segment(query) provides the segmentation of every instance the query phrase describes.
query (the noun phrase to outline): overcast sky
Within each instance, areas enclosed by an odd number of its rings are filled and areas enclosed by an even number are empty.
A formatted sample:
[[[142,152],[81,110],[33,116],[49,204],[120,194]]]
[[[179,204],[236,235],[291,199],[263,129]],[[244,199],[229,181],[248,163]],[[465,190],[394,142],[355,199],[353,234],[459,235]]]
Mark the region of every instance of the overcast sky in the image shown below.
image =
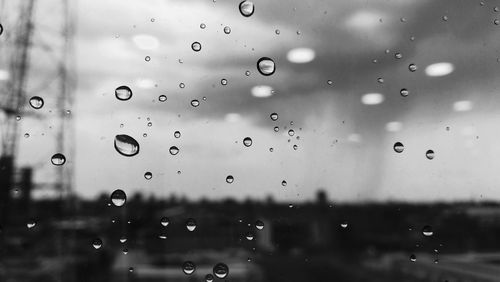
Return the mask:
[[[500,65],[497,61],[500,29],[493,21],[500,16],[489,1],[484,6],[478,1],[330,1],[326,0],[274,1],[256,0],[254,15],[243,17],[238,10],[239,1],[218,0],[182,1],[85,0],[77,2],[75,13],[74,56],[77,82],[71,114],[74,130],[74,156],[67,152],[68,162],[74,165],[74,189],[78,195],[91,196],[123,188],[129,195],[136,191],[164,196],[174,193],[193,198],[265,198],[268,194],[281,201],[312,200],[318,188],[324,188],[334,202],[372,200],[443,201],[500,199],[499,97]],[[36,166],[36,182],[50,182],[56,169],[48,162],[55,151],[53,144],[54,92],[43,91],[36,94],[45,98],[46,104],[41,110],[27,109],[45,115],[45,119],[24,118],[20,135],[29,132],[30,138],[20,138],[19,164]],[[118,154],[112,145],[116,134],[128,134],[140,143],[140,154],[129,158]],[[44,28],[58,21],[46,2],[38,2],[36,33],[43,37]],[[40,80],[53,63],[40,51],[33,51],[31,81]],[[276,73],[263,77],[255,66],[262,56],[275,60]],[[129,101],[119,101],[113,91],[120,85],[130,86],[134,94]],[[396,153],[393,149],[394,142],[404,143],[404,152]],[[241,141],[247,136],[253,139],[253,146],[245,147]],[[175,156],[168,153],[171,146],[177,146],[181,151]],[[201,51],[193,52],[191,43],[201,42]],[[435,158],[430,160],[425,157],[428,149],[435,151]],[[268,115],[277,112],[280,118],[273,122]],[[402,87],[410,91],[406,98],[399,93]],[[226,184],[226,175],[234,176],[234,183]],[[149,170],[154,176],[147,181],[143,175]],[[190,106],[193,99],[201,101],[198,107]],[[159,95],[167,95],[167,102],[158,101]],[[408,69],[411,63],[418,67],[414,73]],[[174,131],[181,131],[181,138],[174,138]],[[226,25],[232,30],[228,35],[223,32]],[[289,129],[296,131],[294,137],[287,134]],[[227,85],[221,85],[221,79],[227,79]]]

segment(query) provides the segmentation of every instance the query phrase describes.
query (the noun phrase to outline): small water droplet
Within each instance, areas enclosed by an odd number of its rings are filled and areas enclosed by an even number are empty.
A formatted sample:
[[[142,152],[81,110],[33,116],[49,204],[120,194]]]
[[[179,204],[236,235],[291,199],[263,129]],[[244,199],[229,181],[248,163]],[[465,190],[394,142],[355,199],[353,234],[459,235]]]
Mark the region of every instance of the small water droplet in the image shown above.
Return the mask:
[[[196,267],[194,263],[190,261],[187,261],[182,264],[182,269],[183,271],[186,275],[190,275],[194,273],[196,269]]]
[[[434,158],[435,154],[433,150],[428,150],[427,149],[426,154],[427,159],[432,160]]]
[[[149,172],[145,172],[144,177],[147,181],[148,180],[152,179],[152,175],[153,176],[151,172],[147,171]]]
[[[146,62],[149,62],[151,60],[150,56],[146,56],[145,59]]]
[[[36,222],[33,220],[32,220],[28,222],[27,223],[26,225],[28,229],[31,229],[35,227],[36,226]]]
[[[200,27],[201,29],[205,29],[206,28],[206,24],[202,23],[201,22]]]
[[[186,226],[187,230],[191,232],[195,230],[197,226],[196,222],[193,218],[189,218],[186,222]]]
[[[331,80],[327,80],[327,84],[329,85],[333,85],[333,81]]]
[[[110,197],[111,199],[112,204],[117,207],[119,207],[123,206],[126,202],[126,194],[123,190],[119,189],[117,189],[113,191]]]
[[[225,78],[221,79],[221,85],[225,86],[226,84],[227,86],[228,81],[227,83],[227,79],[223,79]]]
[[[255,226],[258,230],[262,230],[264,228],[264,224],[261,220],[257,220],[255,223]]]
[[[297,150],[298,149],[298,145],[294,144],[293,147],[294,150]],[[297,137],[299,137],[298,135]]]
[[[125,243],[127,240],[128,239],[124,236],[123,236],[119,239],[120,243]]]
[[[198,107],[200,104],[199,100],[195,99],[194,98],[191,102],[191,106],[196,107]]]
[[[269,76],[273,74],[274,73],[276,68],[273,60],[267,57],[262,57],[258,60],[257,65],[258,72],[265,76]]]
[[[201,50],[201,43],[200,43],[196,41],[192,43],[191,47],[193,51],[198,52]]]
[[[115,89],[115,97],[119,100],[124,101],[129,100],[132,96],[133,94],[131,89],[127,86],[120,86]]]
[[[442,18],[443,21],[448,21],[448,16],[446,15],[445,14]]]
[[[402,153],[404,150],[404,145],[400,142],[396,142],[393,146],[394,151],[397,153]]]
[[[412,262],[416,262],[416,255],[415,254],[411,254],[410,257],[410,261]]]
[[[230,34],[231,32],[231,28],[229,26],[225,26],[223,30],[225,34]]]
[[[281,184],[284,188],[287,184],[287,183],[284,179],[281,183]]]
[[[214,278],[215,277],[211,274],[207,274],[205,277],[205,281],[208,282],[213,282]]]
[[[4,30],[3,26],[4,25],[0,24],[0,35],[2,35]]]
[[[16,116],[16,121],[20,121],[21,120],[21,116]]]
[[[181,136],[181,135],[180,131],[175,131],[174,134],[175,139],[176,138],[180,138]]]
[[[276,35],[279,35],[280,34],[280,30],[278,29],[276,29],[275,32]]]
[[[222,279],[226,278],[229,272],[229,269],[227,265],[223,263],[217,263],[213,268],[213,274],[220,279]]]
[[[245,238],[250,241],[252,241],[254,239],[254,235],[253,233],[249,231],[249,232],[246,233]]]
[[[249,147],[252,145],[253,141],[250,137],[245,137],[243,140],[243,142],[244,146]]]
[[[137,155],[139,152],[140,147],[138,142],[133,138],[130,136],[124,134],[120,134],[115,136],[114,145],[116,151],[122,155],[125,156],[129,157]]]
[[[401,53],[397,52],[396,54],[395,52],[395,58],[397,59],[401,59],[403,57]]]
[[[343,221],[340,225],[341,227],[345,229],[346,227],[347,229],[348,225],[347,221]]]
[[[382,78],[377,78],[377,82],[381,84],[385,83],[384,82],[384,79]]]
[[[162,217],[160,221],[161,225],[165,227],[169,225],[170,223],[170,221],[168,217]]]
[[[270,116],[271,120],[275,121],[279,119],[277,118],[279,118],[277,113],[271,113]]]
[[[92,245],[95,249],[100,249],[102,247],[103,243],[101,239],[99,238],[95,238],[94,240],[93,238]]]
[[[179,86],[181,89],[185,88],[185,84],[181,82],[179,85]]]
[[[64,155],[60,153],[55,153],[51,158],[51,162],[53,165],[60,166],[65,164],[66,160],[65,156]]]
[[[239,9],[242,16],[249,17],[254,13],[255,8],[253,2],[244,0],[246,1],[242,1],[239,5]]]
[[[134,272],[134,268],[133,267],[129,267],[129,269],[128,269],[130,273]]]
[[[425,226],[424,226],[422,230],[422,234],[427,237],[429,237],[433,235],[434,233],[431,226],[427,225]]]
[[[251,73],[248,69],[246,72],[245,70],[245,75],[248,76],[250,76]]]
[[[129,249],[125,248],[122,250],[123,254],[126,254],[124,255],[128,254],[128,250]]]
[[[179,152],[179,148],[175,146],[171,146],[169,149],[170,154],[173,155],[177,155]]]
[[[400,95],[404,97],[407,97],[409,94],[409,90],[405,89],[407,88],[402,88],[400,91]]]
[[[500,24],[500,20],[498,19],[494,19],[493,23],[496,25],[499,25]]]
[[[167,101],[167,96],[165,95],[160,95],[158,98],[158,99],[160,102],[164,102]]]
[[[234,182],[234,177],[232,175],[228,175],[226,178],[226,182],[230,184]]]
[[[275,126],[273,130],[276,132],[280,131],[279,130],[279,127],[277,126]]]
[[[40,97],[38,96],[34,96],[30,98],[29,103],[33,109],[38,109],[42,108],[44,104],[44,100]]]
[[[293,129],[291,129],[288,131],[288,135],[290,136],[294,136],[295,133]]]
[[[417,66],[416,65],[412,63],[412,65],[411,63],[408,67],[411,72],[415,72],[417,70]]]

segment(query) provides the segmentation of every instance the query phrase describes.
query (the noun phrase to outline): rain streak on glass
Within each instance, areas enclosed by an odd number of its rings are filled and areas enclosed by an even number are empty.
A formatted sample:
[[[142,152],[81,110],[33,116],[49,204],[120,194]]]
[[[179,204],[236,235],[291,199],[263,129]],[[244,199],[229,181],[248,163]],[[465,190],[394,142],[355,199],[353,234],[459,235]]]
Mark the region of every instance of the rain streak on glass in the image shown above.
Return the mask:
[[[263,57],[259,59],[257,63],[257,68],[259,72],[260,73],[265,76],[269,76],[273,74],[274,74],[275,70],[276,70],[275,63],[273,60],[267,57]]]
[[[274,113],[270,114],[270,117],[272,121],[277,121],[278,119],[279,118],[277,113]]]
[[[170,154],[172,155],[176,155],[180,152],[179,151],[178,147],[174,146],[171,146],[169,150]]]
[[[433,150],[428,150],[427,149],[426,154],[427,159],[431,160],[434,159],[435,154]]]
[[[120,134],[115,136],[114,145],[116,151],[122,155],[125,156],[129,157],[137,155],[139,152],[140,147],[138,142],[133,138],[130,136],[124,134]]]
[[[191,47],[193,51],[197,52],[201,50],[201,43],[200,43],[196,41],[192,43]]]
[[[38,96],[34,96],[29,99],[29,103],[33,109],[38,109],[42,108],[44,104],[44,100],[40,97]]]
[[[232,175],[228,175],[226,178],[226,182],[230,184],[234,182],[234,177]]]
[[[227,265],[223,263],[218,263],[214,266],[213,270],[213,274],[220,279],[222,279],[226,278],[229,272],[229,269]]]
[[[112,202],[114,206],[119,207],[123,206],[126,202],[126,194],[123,190],[119,189],[115,189],[117,190],[113,191],[110,197]]]
[[[404,145],[400,142],[396,142],[393,146],[394,151],[398,153],[402,153],[404,150]]]
[[[160,221],[160,224],[165,227],[169,225],[170,221],[168,217],[162,217]]]
[[[127,86],[120,86],[115,89],[115,97],[119,100],[124,101],[129,100],[132,96],[132,90]]]
[[[255,223],[255,226],[258,230],[262,230],[264,228],[264,224],[261,220],[257,220]]]
[[[245,137],[243,140],[243,142],[244,146],[249,147],[251,146],[253,142],[251,138],[249,137]]]
[[[60,153],[55,153],[51,158],[51,162],[53,165],[60,166],[65,164],[66,160],[65,156],[64,155]]]
[[[167,101],[167,96],[165,95],[160,95],[158,98],[158,99],[160,102],[164,102]]]
[[[182,269],[183,271],[186,275],[190,275],[194,273],[196,269],[196,267],[194,263],[190,261],[187,261],[182,264]]]
[[[255,8],[253,2],[249,1],[242,1],[239,5],[239,10],[241,14],[242,15],[246,17],[251,17],[249,16],[253,15]]]
[[[101,248],[103,244],[102,240],[99,238],[95,238],[94,240],[93,238],[92,245],[96,250]]]
[[[425,226],[424,226],[422,230],[422,234],[427,237],[429,237],[433,235],[433,231],[431,226],[427,225]]]
[[[193,218],[189,218],[186,222],[186,226],[187,230],[191,232],[195,230],[197,226],[196,222]]]

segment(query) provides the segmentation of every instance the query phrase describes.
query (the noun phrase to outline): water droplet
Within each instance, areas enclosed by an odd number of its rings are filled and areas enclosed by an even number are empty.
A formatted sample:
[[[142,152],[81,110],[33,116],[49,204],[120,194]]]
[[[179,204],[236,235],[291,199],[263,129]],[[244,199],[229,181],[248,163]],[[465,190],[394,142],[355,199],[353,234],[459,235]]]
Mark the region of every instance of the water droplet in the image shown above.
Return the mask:
[[[383,84],[384,83],[384,79],[382,78],[377,78],[377,82]]]
[[[433,150],[428,150],[427,149],[426,154],[427,159],[431,160],[433,159],[435,154]]]
[[[21,120],[21,116],[16,116],[16,121],[20,121]]]
[[[123,206],[125,204],[126,200],[126,194],[123,190],[119,189],[115,189],[117,190],[113,191],[110,197],[112,202],[114,206],[119,207]]]
[[[65,156],[64,155],[60,153],[55,153],[51,158],[51,162],[53,165],[60,166],[65,164],[66,160]]]
[[[431,226],[427,225],[425,226],[424,226],[422,230],[422,234],[427,237],[429,237],[433,235],[434,234]]]
[[[38,109],[42,108],[44,104],[44,100],[40,97],[38,96],[34,96],[30,98],[29,103],[33,109]]]
[[[221,79],[221,85],[225,86],[226,84],[227,86],[227,79],[223,79],[225,78]]]
[[[263,57],[259,59],[257,63],[257,68],[258,70],[262,75],[267,76],[272,75],[275,71],[275,64],[273,60],[267,57]]]
[[[192,43],[191,47],[193,51],[197,52],[201,50],[201,43],[200,43],[196,41]]]
[[[162,217],[160,221],[161,225],[165,227],[169,225],[170,223],[170,221],[168,217]]]
[[[290,136],[294,136],[295,133],[293,129],[291,129],[288,131],[288,135]]]
[[[341,227],[345,229],[346,227],[347,229],[348,225],[347,221],[343,221],[340,225]]]
[[[244,146],[249,147],[251,146],[253,142],[251,138],[249,137],[245,137],[243,140],[243,142]]]
[[[187,261],[182,264],[182,269],[183,271],[186,275],[190,275],[194,273],[196,269],[196,267],[194,263],[190,261]]]
[[[135,139],[130,136],[124,134],[120,134],[115,136],[114,145],[116,151],[122,155],[125,156],[129,157],[134,156],[138,154],[140,149],[139,144]]]
[[[146,62],[149,62],[151,60],[150,56],[146,56],[145,59]]]
[[[271,120],[275,121],[279,119],[277,118],[279,118],[277,113],[271,113],[270,116]]]
[[[278,132],[279,131],[279,127],[277,126],[275,126],[274,129],[275,132]]]
[[[152,125],[152,122],[148,122],[147,125],[149,127],[153,126]]]
[[[415,72],[417,70],[417,66],[414,64],[410,64],[408,67],[411,72]]]
[[[254,12],[255,8],[253,2],[249,1],[242,1],[239,5],[239,9],[241,14],[246,17],[250,17]]]
[[[174,134],[175,139],[176,138],[180,138],[181,136],[181,135],[180,131],[175,131]]]
[[[276,35],[279,35],[280,34],[280,30],[278,29],[276,29],[275,32]]]
[[[179,86],[181,89],[185,88],[185,84],[181,82],[179,85]]]
[[[152,179],[152,175],[153,176],[151,172],[147,171],[149,172],[145,172],[144,177],[147,181],[148,180]]]
[[[99,238],[95,238],[94,240],[93,238],[92,245],[95,249],[100,249],[102,247],[103,243],[101,239]]]
[[[0,35],[2,35],[4,30],[3,26],[4,25],[0,24]]]
[[[36,222],[32,220],[28,222],[27,223],[26,225],[28,229],[31,229],[35,227],[36,226]]]
[[[448,16],[446,15],[445,14],[442,18],[443,21],[448,21]]]
[[[165,95],[160,95],[158,98],[158,99],[160,102],[164,102],[167,101],[167,96]]]
[[[404,149],[404,145],[400,142],[396,142],[393,146],[394,151],[398,153],[402,153]]]
[[[400,19],[401,22],[406,22],[406,18],[402,17]]]
[[[123,236],[119,239],[120,243],[125,243],[127,240],[128,239],[124,236]]]
[[[201,22],[200,27],[201,29],[205,29],[206,28],[206,24],[202,23]]]
[[[186,222],[186,226],[187,230],[191,232],[195,230],[197,226],[196,222],[193,218],[189,218]]]
[[[205,277],[205,281],[208,282],[213,282],[214,278],[215,277],[211,274],[207,274]]]
[[[119,100],[124,101],[129,100],[132,96],[133,94],[131,89],[127,86],[120,86],[115,89],[115,97]]]
[[[222,279],[226,278],[229,272],[229,269],[227,265],[223,263],[217,263],[213,268],[213,274],[220,279]]]
[[[298,145],[294,144],[293,147],[294,150],[297,150],[298,149]],[[298,135],[297,137],[299,137]]]
[[[269,149],[270,152],[273,152],[274,150],[271,146]]]
[[[410,260],[411,262],[415,262],[416,260],[416,255],[415,254],[411,254],[410,256]]]
[[[129,267],[129,269],[128,269],[130,273],[134,272],[134,268],[133,267]]]
[[[281,185],[285,187],[287,184],[287,183],[284,179],[281,183]]]
[[[125,248],[122,250],[123,254],[126,254],[124,255],[128,254],[128,250],[129,249]]]
[[[255,223],[255,226],[258,230],[262,230],[264,228],[264,224],[261,220],[257,220]]]
[[[327,84],[329,85],[333,85],[333,81],[331,80],[327,80]]]
[[[249,231],[249,232],[246,233],[245,238],[250,241],[252,241],[254,239],[254,235],[253,233]]]
[[[226,178],[226,182],[230,184],[234,182],[234,177],[232,175],[228,175]]]
[[[229,26],[225,26],[223,30],[225,34],[230,34],[231,32],[231,28]]]
[[[406,97],[409,95],[409,90],[405,89],[407,88],[402,88],[400,91],[401,96]]]
[[[179,148],[175,146],[171,146],[169,150],[170,154],[173,155],[177,155],[179,152]]]
[[[498,19],[494,19],[493,23],[496,25],[499,25],[500,24],[500,20]]]
[[[194,98],[191,102],[191,106],[196,107],[198,107],[200,104],[199,100],[195,99]]]
[[[245,75],[248,76],[250,76],[251,73],[248,69],[246,72],[245,70]]]
[[[395,58],[397,59],[401,59],[403,57],[401,53],[397,52],[399,53],[395,53]]]

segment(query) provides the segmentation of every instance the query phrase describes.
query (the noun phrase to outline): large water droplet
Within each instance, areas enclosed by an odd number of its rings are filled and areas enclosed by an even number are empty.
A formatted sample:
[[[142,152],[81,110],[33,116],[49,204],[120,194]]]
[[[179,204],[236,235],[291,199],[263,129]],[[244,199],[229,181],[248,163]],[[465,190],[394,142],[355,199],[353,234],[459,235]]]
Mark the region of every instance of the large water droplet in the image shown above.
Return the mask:
[[[182,269],[183,271],[186,275],[190,275],[194,273],[196,269],[196,267],[194,263],[190,261],[187,261],[182,264]]]
[[[92,245],[95,249],[100,249],[102,247],[103,243],[101,239],[99,238],[95,238],[94,240],[93,238]]]
[[[170,154],[173,155],[177,155],[179,152],[179,148],[175,146],[171,146],[169,150]]]
[[[126,201],[126,194],[123,190],[119,189],[115,189],[117,190],[113,191],[110,197],[111,197],[111,201],[116,207],[120,207],[124,205]]]
[[[404,150],[404,145],[400,142],[396,142],[393,146],[394,151],[398,153],[402,153]]]
[[[161,225],[165,227],[169,225],[170,221],[168,217],[162,217],[160,221]]]
[[[253,2],[249,1],[242,1],[239,5],[239,9],[241,14],[246,17],[250,17],[254,12],[255,8]]]
[[[128,156],[129,157],[137,155],[139,152],[139,144],[135,139],[130,136],[123,134],[115,135],[114,146],[117,152],[124,156]]]
[[[245,137],[243,140],[243,142],[244,146],[249,147],[251,146],[253,142],[251,138],[249,137]]]
[[[55,153],[51,158],[51,162],[53,165],[60,166],[65,164],[66,160],[65,156],[64,155],[60,153]]]
[[[262,75],[267,76],[272,75],[275,71],[275,64],[273,60],[267,57],[263,57],[259,59],[257,63],[257,68],[258,70]]]
[[[129,100],[132,96],[132,90],[127,86],[120,86],[115,89],[115,97],[119,100],[124,101]]]
[[[38,109],[42,108],[44,104],[44,100],[40,97],[38,96],[34,96],[30,98],[29,103],[34,109]]]
[[[230,184],[234,182],[234,177],[232,175],[228,175],[226,178],[226,182]]]
[[[264,224],[261,220],[257,220],[255,223],[255,226],[258,230],[262,230],[264,228]]]
[[[429,237],[433,235],[433,231],[431,226],[427,225],[425,226],[424,226],[422,230],[422,234],[427,237]]]
[[[191,46],[192,50],[196,52],[200,51],[201,49],[201,43],[197,42],[193,42]]]
[[[270,116],[271,120],[275,121],[278,120],[278,114],[276,113],[272,113]]]
[[[432,160],[434,158],[435,154],[433,150],[428,150],[427,149],[426,154],[427,159]]]
[[[186,226],[187,230],[191,232],[195,230],[197,226],[196,223],[196,222],[193,218],[189,218],[186,222]]]
[[[220,279],[222,279],[226,278],[229,272],[229,269],[227,265],[223,263],[218,263],[214,266],[213,270],[213,274]]]

